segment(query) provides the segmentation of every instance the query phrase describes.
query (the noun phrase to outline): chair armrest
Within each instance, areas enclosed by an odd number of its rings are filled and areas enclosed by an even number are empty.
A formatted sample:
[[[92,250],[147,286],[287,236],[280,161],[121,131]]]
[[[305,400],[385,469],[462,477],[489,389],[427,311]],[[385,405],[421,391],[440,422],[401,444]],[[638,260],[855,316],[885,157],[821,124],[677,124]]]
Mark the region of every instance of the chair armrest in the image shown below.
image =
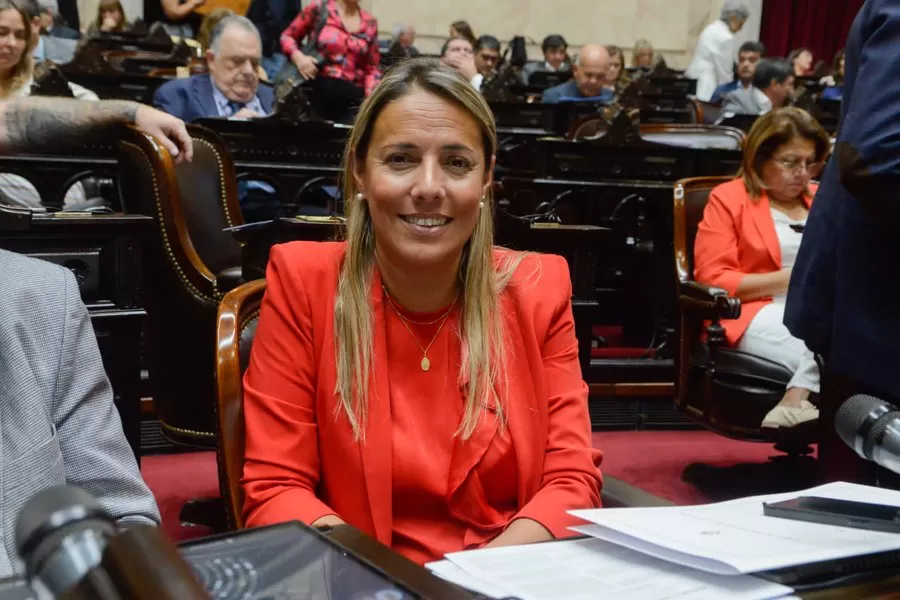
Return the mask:
[[[679,300],[683,308],[695,308],[712,312],[707,318],[732,319],[740,317],[741,307],[740,300],[729,296],[726,290],[699,282],[690,280],[680,282],[678,288]]]
[[[604,475],[601,496],[603,506],[607,508],[626,507],[653,507],[671,506],[675,504],[668,500],[654,495],[614,477]]]

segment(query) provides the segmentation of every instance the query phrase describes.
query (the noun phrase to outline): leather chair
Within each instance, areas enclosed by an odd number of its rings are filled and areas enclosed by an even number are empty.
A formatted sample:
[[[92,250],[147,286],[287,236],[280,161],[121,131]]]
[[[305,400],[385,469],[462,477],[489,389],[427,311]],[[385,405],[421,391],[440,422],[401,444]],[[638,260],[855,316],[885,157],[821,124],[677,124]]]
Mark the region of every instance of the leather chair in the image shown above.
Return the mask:
[[[220,491],[225,500],[228,525],[233,529],[243,529],[242,513],[244,494],[240,483],[243,471],[244,443],[243,394],[242,378],[247,367],[258,322],[260,307],[266,287],[266,281],[261,279],[246,283],[228,293],[220,305],[218,316],[216,353],[218,434],[217,457]],[[669,506],[671,502],[610,476],[604,476],[602,495],[603,505],[609,507],[638,506]]]
[[[210,447],[215,446],[215,381],[214,354],[216,310],[225,292],[240,283],[240,247],[223,228],[243,225],[243,220],[237,200],[237,187],[233,164],[223,143],[213,132],[191,125],[188,129],[194,144],[194,161],[176,166],[166,149],[153,137],[132,127],[124,129],[119,144],[120,189],[125,211],[155,217],[156,224],[145,254],[145,278],[149,323],[147,331],[148,358],[155,409],[165,436],[177,443]]]
[[[217,341],[216,364],[218,434],[217,457],[220,491],[226,502],[226,514],[229,527],[237,530],[243,527],[242,511],[243,501],[243,490],[240,484],[243,470],[244,442],[243,393],[242,379],[249,362],[250,353],[257,326],[261,304],[266,287],[265,279],[259,279],[242,285],[228,293],[220,304],[217,322]]]
[[[679,314],[679,340],[676,358],[675,404],[682,411],[715,432],[736,439],[777,444],[776,448],[792,454],[803,454],[809,452],[808,444],[815,442],[815,421],[788,429],[761,428],[764,415],[780,401],[793,374],[785,367],[772,361],[725,346],[725,332],[720,320],[738,318],[741,309],[740,300],[729,296],[727,291],[693,280],[693,257],[695,236],[711,191],[715,186],[730,181],[731,177],[699,177],[677,181],[674,190],[674,242]]]

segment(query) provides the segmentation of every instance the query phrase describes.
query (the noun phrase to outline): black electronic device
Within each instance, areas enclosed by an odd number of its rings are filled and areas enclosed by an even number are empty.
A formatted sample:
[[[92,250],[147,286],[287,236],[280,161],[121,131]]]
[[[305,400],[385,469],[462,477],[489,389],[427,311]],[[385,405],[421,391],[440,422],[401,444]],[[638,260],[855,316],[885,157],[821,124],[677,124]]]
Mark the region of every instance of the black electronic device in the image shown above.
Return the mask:
[[[429,598],[460,600],[478,598],[470,593],[433,576],[420,566],[391,551],[357,530],[348,526],[340,526],[324,532],[296,522],[291,522],[272,526],[216,536],[182,544],[179,548],[181,555],[193,568],[213,600],[234,600],[278,598],[305,598],[343,600],[362,598],[377,600],[415,600]]]
[[[900,507],[811,496],[802,496],[775,503],[763,503],[764,514],[768,516],[830,525],[896,533],[900,533]]]

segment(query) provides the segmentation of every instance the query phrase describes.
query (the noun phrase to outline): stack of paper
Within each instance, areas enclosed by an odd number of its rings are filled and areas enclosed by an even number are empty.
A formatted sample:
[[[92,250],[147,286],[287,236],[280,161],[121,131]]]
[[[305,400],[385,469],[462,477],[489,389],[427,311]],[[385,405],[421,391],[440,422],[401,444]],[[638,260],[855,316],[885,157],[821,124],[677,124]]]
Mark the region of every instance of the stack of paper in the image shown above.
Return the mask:
[[[684,567],[648,556],[598,539],[582,539],[523,546],[477,550],[448,554],[445,560],[426,565],[434,574],[462,586],[493,598],[515,597],[524,600],[613,600],[617,599],[640,600],[676,599],[681,600],[718,600],[725,598],[740,600],[761,600],[783,597],[792,593],[793,589],[749,576],[722,576]]]
[[[493,598],[514,597],[524,600],[655,599],[701,600],[727,597],[746,600],[781,598],[792,593],[792,589],[748,575],[752,573],[891,550],[900,550],[900,535],[763,516],[763,502],[776,502],[805,495],[900,506],[900,492],[846,483],[833,483],[801,492],[753,497],[704,506],[581,510],[571,512],[592,524],[573,528],[591,538],[504,548],[478,550],[448,554],[445,560],[425,565],[438,576]]]
[[[752,497],[708,505],[681,507],[606,509],[574,511],[570,513],[594,524],[575,528],[578,532],[615,543],[652,556],[717,574],[734,574],[751,573],[855,556],[900,549],[900,535],[890,533],[821,524],[764,516],[762,502],[776,502],[802,496],[815,496],[896,506],[900,507],[900,492],[860,485],[838,482],[817,487],[801,492]]]

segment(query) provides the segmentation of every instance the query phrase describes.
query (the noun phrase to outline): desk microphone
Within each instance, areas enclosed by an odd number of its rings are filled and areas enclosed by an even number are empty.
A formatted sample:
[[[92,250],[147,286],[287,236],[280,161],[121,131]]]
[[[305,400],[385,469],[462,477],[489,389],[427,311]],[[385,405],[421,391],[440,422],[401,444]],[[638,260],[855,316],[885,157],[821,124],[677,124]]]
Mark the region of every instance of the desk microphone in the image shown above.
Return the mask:
[[[27,501],[18,516],[15,532],[16,548],[25,564],[28,577],[33,580],[39,580],[55,598],[74,586],[94,567],[100,563],[109,540],[117,533],[116,525],[96,499],[80,488],[69,486],[59,486],[42,491]]]
[[[900,473],[900,410],[892,404],[866,394],[857,394],[846,400],[839,408],[835,418],[836,431],[843,441],[861,457],[877,464],[895,473]]]

